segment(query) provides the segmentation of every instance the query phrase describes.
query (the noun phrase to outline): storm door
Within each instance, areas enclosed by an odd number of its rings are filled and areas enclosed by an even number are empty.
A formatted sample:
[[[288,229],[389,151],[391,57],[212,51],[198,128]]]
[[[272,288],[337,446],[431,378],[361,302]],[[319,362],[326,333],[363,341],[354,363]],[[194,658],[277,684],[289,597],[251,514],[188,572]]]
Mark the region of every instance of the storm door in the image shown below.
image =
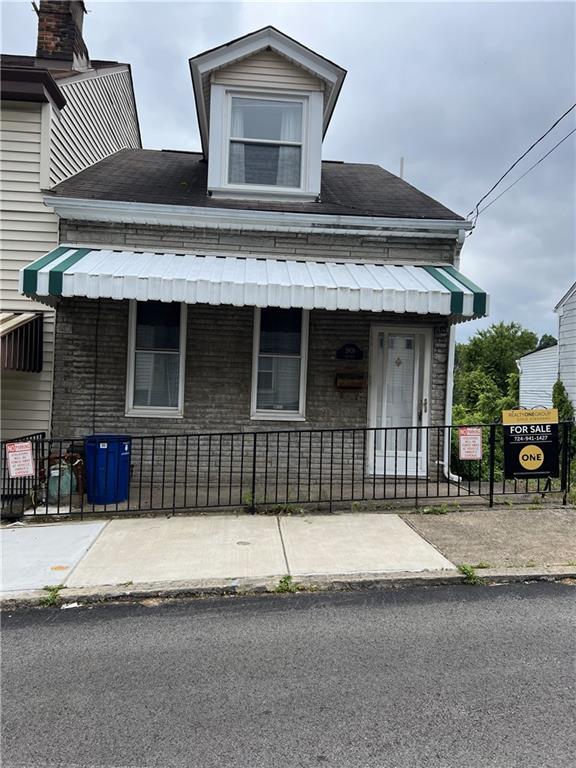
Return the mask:
[[[424,328],[374,327],[371,348],[370,427],[376,428],[369,436],[369,450],[371,469],[378,475],[424,475],[426,468],[428,439],[425,428],[429,423],[429,401],[431,342],[430,330]]]

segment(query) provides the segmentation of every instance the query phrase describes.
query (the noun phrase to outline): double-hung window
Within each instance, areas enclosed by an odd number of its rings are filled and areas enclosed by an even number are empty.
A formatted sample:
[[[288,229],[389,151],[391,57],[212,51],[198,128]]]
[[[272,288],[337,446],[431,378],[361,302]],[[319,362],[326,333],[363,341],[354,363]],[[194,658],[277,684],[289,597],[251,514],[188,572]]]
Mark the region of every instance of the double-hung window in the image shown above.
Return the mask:
[[[308,321],[308,313],[300,309],[287,309],[267,308],[255,311],[254,362],[252,403],[252,418],[272,419],[303,420],[305,413],[305,397]]]
[[[256,98],[231,95],[230,100],[230,122],[228,156],[228,185],[252,185],[296,189],[302,188],[302,173],[304,100],[290,100],[278,98]]]
[[[183,386],[184,374],[186,305],[177,303],[166,303],[157,301],[133,302],[130,307],[128,365],[127,398],[127,413],[131,415],[154,416],[181,416],[183,409]]]

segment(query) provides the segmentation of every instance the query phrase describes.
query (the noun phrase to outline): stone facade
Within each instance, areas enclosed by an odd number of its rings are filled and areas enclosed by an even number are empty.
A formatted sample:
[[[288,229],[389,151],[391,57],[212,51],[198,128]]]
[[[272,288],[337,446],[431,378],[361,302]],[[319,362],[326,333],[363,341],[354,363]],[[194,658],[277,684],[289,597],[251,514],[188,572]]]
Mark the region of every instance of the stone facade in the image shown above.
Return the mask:
[[[433,328],[430,416],[431,424],[443,424],[448,346],[448,326],[445,318],[356,312],[311,311],[309,330],[306,422],[260,421],[250,419],[254,310],[250,307],[192,305],[188,307],[186,348],[184,418],[146,418],[125,416],[129,301],[63,299],[57,311],[53,422],[53,436],[78,437],[90,432],[123,432],[142,435],[237,431],[366,427],[368,417],[368,377],[370,328],[373,323],[426,325]],[[346,391],[335,388],[336,374],[349,372],[365,374],[366,386],[361,390]],[[341,361],[336,359],[336,351],[347,342],[355,342],[365,353],[362,361]]]
[[[94,432],[125,433],[137,437],[132,440],[132,477],[138,489],[137,505],[143,507],[159,494],[165,506],[166,477],[182,508],[222,503],[220,492],[213,498],[214,484],[223,481],[229,495],[223,503],[243,503],[246,492],[261,504],[278,501],[278,482],[285,488],[285,499],[322,499],[347,489],[360,497],[386,495],[386,488],[365,486],[374,434],[363,432],[368,425],[370,335],[372,324],[423,326],[432,329],[432,358],[429,400],[429,424],[444,425],[449,331],[448,319],[444,316],[316,310],[309,312],[306,421],[267,421],[251,419],[254,307],[189,305],[187,309],[184,410],[182,418],[150,418],[126,415],[129,301],[61,299],[57,310],[53,422],[53,436],[71,438]],[[396,264],[454,263],[460,246],[445,241],[416,239],[235,232],[149,225],[109,224],[62,220],[61,242],[121,249],[186,252],[255,253],[277,258],[370,261]],[[443,429],[429,433],[428,476],[438,476],[443,442]],[[365,384],[361,390],[337,389],[336,376],[345,373],[362,374]],[[362,361],[338,361],[336,351],[350,341],[363,350]],[[141,499],[143,481],[149,492]],[[347,432],[313,432],[342,429]]]
[[[350,236],[338,234],[312,234],[253,232],[135,224],[107,223],[61,220],[60,225],[60,242],[130,250],[191,252],[196,253],[212,252],[225,253],[248,253],[276,258],[308,259],[338,261],[350,261],[396,264],[454,264],[462,247],[449,240],[400,237]]]

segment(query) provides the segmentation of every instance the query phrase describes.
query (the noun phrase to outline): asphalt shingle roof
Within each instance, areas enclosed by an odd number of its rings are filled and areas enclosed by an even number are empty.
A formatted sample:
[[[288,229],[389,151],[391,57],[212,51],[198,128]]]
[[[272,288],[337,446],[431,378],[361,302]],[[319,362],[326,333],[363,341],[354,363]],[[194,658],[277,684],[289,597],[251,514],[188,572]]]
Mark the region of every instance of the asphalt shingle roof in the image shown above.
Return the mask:
[[[461,217],[403,180],[376,165],[324,161],[322,165],[321,202],[281,202],[212,198],[207,195],[207,165],[200,153],[131,149],[123,149],[54,187],[50,192],[56,196],[87,199],[248,210],[261,210],[339,215],[369,216],[399,218],[453,220]]]

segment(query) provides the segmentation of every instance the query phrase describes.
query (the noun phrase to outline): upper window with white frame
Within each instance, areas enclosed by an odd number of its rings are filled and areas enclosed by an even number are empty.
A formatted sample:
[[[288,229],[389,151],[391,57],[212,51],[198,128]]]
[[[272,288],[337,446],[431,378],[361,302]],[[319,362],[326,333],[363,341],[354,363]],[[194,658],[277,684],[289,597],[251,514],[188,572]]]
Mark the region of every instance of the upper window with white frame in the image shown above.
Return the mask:
[[[146,416],[181,416],[183,409],[183,388],[186,326],[185,328],[186,305],[153,301],[138,302],[132,301],[130,307],[127,391],[127,414]]]
[[[261,90],[238,90],[218,84],[212,86],[210,144],[211,148],[208,167],[208,186],[211,193],[219,196],[257,198],[315,200],[320,193],[322,118],[322,92],[296,93],[279,93]]]
[[[305,393],[307,360],[308,312],[300,309],[288,309],[266,308],[260,310],[256,309],[254,343],[254,363],[252,405],[252,418],[302,420],[305,416]]]
[[[292,100],[269,98],[253,98],[232,95],[230,109],[230,129],[228,155],[228,182],[235,185],[242,184],[288,188],[300,188],[302,183],[302,157],[304,100]]]

